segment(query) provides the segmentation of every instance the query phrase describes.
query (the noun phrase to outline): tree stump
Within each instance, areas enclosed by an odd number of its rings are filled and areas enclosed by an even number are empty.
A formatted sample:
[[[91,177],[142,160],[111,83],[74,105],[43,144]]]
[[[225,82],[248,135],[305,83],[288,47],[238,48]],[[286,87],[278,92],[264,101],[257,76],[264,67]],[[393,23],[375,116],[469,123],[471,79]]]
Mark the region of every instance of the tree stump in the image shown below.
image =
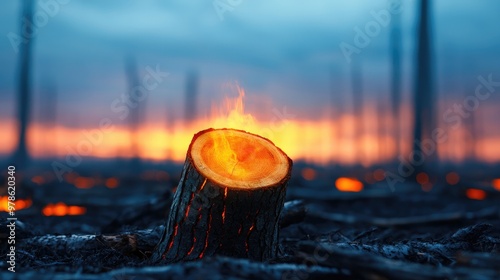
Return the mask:
[[[290,177],[292,162],[290,158],[270,141],[257,135],[234,129],[207,129],[196,134],[189,147],[181,178],[175,194],[164,233],[152,256],[152,262],[173,262],[198,259],[215,254],[262,261],[276,257],[278,245],[278,231],[280,214],[284,204],[287,183]]]

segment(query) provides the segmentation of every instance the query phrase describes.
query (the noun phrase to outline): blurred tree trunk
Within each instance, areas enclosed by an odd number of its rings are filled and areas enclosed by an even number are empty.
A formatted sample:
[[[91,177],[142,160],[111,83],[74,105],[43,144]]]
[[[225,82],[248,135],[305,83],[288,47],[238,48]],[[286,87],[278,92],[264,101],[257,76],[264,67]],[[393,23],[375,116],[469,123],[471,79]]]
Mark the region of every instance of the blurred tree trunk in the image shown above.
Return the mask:
[[[141,164],[139,148],[140,146],[139,131],[139,127],[142,121],[142,117],[145,105],[145,100],[140,101],[136,101],[136,107],[130,107],[130,114],[128,122],[129,124],[130,139],[132,156],[131,164],[130,166],[132,174],[139,176],[141,171]],[[128,84],[128,92],[129,96],[134,95],[134,89],[140,85],[138,74],[137,66],[137,62],[133,56],[127,56],[125,67]],[[145,92],[140,94],[146,94]]]
[[[429,7],[429,0],[420,0],[420,10],[417,45],[417,66],[415,80],[414,105],[414,119],[413,152],[417,155],[414,157],[416,162],[421,162],[419,155],[423,155],[424,159],[422,164],[415,164],[415,174],[424,171],[429,163],[433,163],[436,157],[436,152],[426,153],[421,147],[422,140],[431,139],[431,133],[435,126],[435,97],[433,91],[433,77],[431,59],[430,24]],[[437,143],[435,148],[437,149]]]
[[[365,158],[364,144],[363,139],[364,132],[363,95],[363,82],[360,63],[356,58],[351,63],[351,80],[353,115],[355,121],[354,126],[354,141],[356,144],[355,150],[359,153],[355,155],[358,163],[362,163]]]
[[[33,23],[33,10],[34,0],[24,0],[20,23],[20,34],[23,35],[26,33],[26,29],[31,32],[30,36],[23,36],[24,42],[19,45],[19,65],[17,109],[18,127],[18,144],[14,154],[14,162],[21,168],[29,163],[29,154],[27,148],[27,139],[26,135],[29,124],[31,105],[31,72],[32,52],[33,38],[35,31],[33,26],[27,27],[25,26],[26,22]]]
[[[391,74],[391,108],[393,123],[393,137],[395,144],[396,158],[401,152],[400,144],[401,139],[400,118],[401,94],[401,70],[401,54],[402,50],[401,27],[401,18],[400,14],[392,14],[392,21],[390,37]]]

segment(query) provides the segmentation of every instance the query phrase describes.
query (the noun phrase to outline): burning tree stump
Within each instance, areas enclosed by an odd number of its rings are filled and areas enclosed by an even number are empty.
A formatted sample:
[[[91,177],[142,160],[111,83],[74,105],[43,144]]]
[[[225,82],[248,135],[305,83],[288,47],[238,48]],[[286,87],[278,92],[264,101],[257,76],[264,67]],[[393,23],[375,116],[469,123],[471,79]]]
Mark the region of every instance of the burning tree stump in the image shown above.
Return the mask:
[[[286,185],[290,177],[292,162],[290,158],[270,141],[262,137],[239,130],[227,129],[209,129],[200,132],[195,135],[189,147],[182,175],[174,197],[166,228],[158,245],[153,252],[152,261],[157,262],[163,261],[174,262],[185,260],[193,260],[216,254],[263,261],[275,257],[278,246],[278,237],[279,217],[284,204]]]

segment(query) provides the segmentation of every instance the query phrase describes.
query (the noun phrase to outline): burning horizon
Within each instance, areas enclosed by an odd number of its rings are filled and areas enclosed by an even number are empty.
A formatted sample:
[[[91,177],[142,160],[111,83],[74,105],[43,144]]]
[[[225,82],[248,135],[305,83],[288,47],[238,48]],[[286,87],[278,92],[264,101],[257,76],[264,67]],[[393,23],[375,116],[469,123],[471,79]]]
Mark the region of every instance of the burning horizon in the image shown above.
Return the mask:
[[[245,111],[245,90],[237,85],[232,88],[239,95],[235,97],[227,97],[218,105],[212,104],[209,117],[201,117],[189,122],[182,120],[173,121],[167,129],[163,123],[143,123],[135,134],[124,124],[112,124],[112,129],[98,131],[96,127],[82,128],[75,128],[58,125],[30,124],[28,131],[28,145],[30,153],[34,158],[61,157],[77,154],[85,157],[108,158],[131,158],[137,153],[141,158],[151,160],[170,160],[182,163],[190,140],[195,133],[207,128],[230,128],[241,129],[268,138],[281,148],[294,159],[317,164],[337,163],[348,164],[362,163],[365,167],[397,158],[395,139],[388,128],[391,123],[391,116],[389,112],[380,113],[370,106],[365,110],[362,116],[356,117],[351,114],[344,114],[332,120],[327,109],[318,111],[323,117],[315,120],[297,117],[291,109],[283,108],[281,113],[275,106],[273,110],[274,116],[266,119],[257,118],[261,112],[254,114]],[[500,141],[500,137],[490,136],[477,139],[475,145],[471,148],[463,139],[467,128],[461,127],[448,133],[448,140],[438,148],[440,158],[455,162],[465,161],[471,152],[476,160],[489,163],[500,162],[500,150],[495,148]],[[0,154],[7,155],[13,152],[17,141],[15,120],[4,121],[5,135],[0,140]],[[406,107],[401,118],[407,122],[402,124],[401,146],[404,155],[409,153],[410,146],[407,140],[411,134],[409,129],[411,116]],[[140,144],[136,152],[132,148],[134,139]],[[362,129],[362,133],[356,135],[356,129]]]

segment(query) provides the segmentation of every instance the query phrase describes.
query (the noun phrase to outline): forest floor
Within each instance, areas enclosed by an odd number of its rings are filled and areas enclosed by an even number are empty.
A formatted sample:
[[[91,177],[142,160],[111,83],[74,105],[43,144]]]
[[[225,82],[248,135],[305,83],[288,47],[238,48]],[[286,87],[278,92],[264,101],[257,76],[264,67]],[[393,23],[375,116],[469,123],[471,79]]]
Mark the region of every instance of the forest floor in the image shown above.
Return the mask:
[[[197,261],[164,265],[151,264],[148,259],[160,236],[172,200],[172,192],[161,191],[160,186],[132,197],[137,201],[123,199],[132,195],[134,191],[115,191],[112,195],[106,188],[94,190],[91,195],[100,199],[80,201],[88,208],[86,214],[77,216],[45,217],[36,205],[16,213],[16,274],[7,270],[9,266],[4,257],[0,260],[0,279],[7,279],[500,279],[500,193],[491,192],[482,200],[469,199],[466,195],[467,188],[459,186],[451,191],[422,192],[419,186],[408,185],[404,191],[393,192],[384,187],[375,186],[358,193],[343,193],[298,183],[292,179],[288,189],[287,201],[292,201],[285,218],[281,223],[279,256],[273,260],[263,263],[221,256],[209,257]],[[6,213],[0,213],[2,223],[0,255],[8,254]],[[64,193],[75,204],[86,195]]]

